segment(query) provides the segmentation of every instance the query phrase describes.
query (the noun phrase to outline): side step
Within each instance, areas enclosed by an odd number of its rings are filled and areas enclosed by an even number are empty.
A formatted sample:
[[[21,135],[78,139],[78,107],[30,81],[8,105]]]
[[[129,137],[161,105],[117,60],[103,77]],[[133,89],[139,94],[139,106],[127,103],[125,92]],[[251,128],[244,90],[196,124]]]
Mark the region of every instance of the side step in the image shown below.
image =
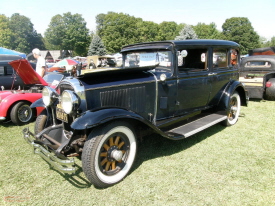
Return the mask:
[[[199,132],[218,123],[223,121],[227,119],[227,117],[225,114],[215,113],[214,113],[196,120],[192,122],[188,123],[184,125],[170,130],[165,132],[170,138],[175,139],[179,139],[186,138]]]

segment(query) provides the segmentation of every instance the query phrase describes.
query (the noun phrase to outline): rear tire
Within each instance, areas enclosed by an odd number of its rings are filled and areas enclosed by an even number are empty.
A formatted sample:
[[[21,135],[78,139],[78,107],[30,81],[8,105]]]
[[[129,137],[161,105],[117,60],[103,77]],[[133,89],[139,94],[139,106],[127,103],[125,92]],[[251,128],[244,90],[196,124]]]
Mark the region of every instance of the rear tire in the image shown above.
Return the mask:
[[[275,78],[272,78],[267,81],[271,83],[271,87],[266,87],[266,89],[265,96],[267,100],[275,100]]]
[[[239,93],[235,91],[230,97],[230,98],[227,111],[228,111],[227,118],[223,123],[225,126],[231,126],[235,124],[238,120],[238,119],[240,112],[241,103]]]
[[[82,155],[82,165],[84,173],[89,181],[96,187],[105,188],[113,185],[121,181],[127,175],[131,168],[133,164],[136,154],[137,147],[136,142],[136,136],[132,127],[128,123],[121,121],[117,121],[94,129],[90,134],[87,141],[85,143]]]
[[[30,103],[25,102],[21,101],[21,102],[16,103],[13,107],[11,111],[10,117],[12,122],[17,125],[22,125],[26,124],[30,122],[34,119],[35,110],[31,108],[30,107]]]

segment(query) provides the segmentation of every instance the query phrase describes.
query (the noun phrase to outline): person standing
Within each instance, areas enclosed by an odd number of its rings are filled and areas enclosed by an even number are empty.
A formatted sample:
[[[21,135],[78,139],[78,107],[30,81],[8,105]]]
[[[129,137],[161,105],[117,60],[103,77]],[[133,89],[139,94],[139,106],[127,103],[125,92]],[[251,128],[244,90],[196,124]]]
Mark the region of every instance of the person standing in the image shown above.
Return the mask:
[[[46,64],[45,60],[41,55],[41,53],[39,49],[37,48],[33,49],[32,51],[34,58],[38,59],[37,60],[36,67],[36,71],[42,78],[45,74],[46,70]]]
[[[78,57],[77,59],[78,63],[76,67],[76,69],[77,73],[76,73],[78,77],[81,73],[82,67],[82,63]]]

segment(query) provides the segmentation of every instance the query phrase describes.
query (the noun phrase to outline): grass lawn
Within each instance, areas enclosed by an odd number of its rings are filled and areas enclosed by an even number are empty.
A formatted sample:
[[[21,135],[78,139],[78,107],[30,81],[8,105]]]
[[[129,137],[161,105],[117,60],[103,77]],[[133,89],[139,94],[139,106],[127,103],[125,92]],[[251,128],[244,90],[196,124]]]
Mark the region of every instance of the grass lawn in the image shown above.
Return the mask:
[[[0,194],[1,198],[0,205],[120,205],[232,205],[275,205],[275,151],[274,116],[275,102],[267,101],[249,101],[249,107],[242,107],[242,115],[236,125],[229,127],[224,127],[220,125],[216,125],[189,138],[179,141],[168,140],[156,135],[146,138],[139,147],[137,157],[131,172],[121,183],[106,189],[97,189],[87,181],[81,168],[80,159],[76,161],[79,166],[76,175],[64,175],[50,168],[48,164],[37,155],[33,154],[30,146],[23,140],[21,131],[25,126],[15,126],[11,124],[0,124]],[[34,123],[28,125],[32,131]]]

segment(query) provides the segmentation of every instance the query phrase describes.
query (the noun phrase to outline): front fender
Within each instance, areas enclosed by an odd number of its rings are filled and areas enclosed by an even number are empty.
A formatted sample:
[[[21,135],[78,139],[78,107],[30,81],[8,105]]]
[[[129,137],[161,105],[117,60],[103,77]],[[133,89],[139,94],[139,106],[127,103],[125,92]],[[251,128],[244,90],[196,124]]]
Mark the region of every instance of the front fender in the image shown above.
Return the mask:
[[[42,107],[46,108],[46,107],[44,103],[42,98],[41,98],[37,100],[30,105],[31,108]]]
[[[127,110],[118,108],[106,108],[108,109],[103,109],[95,111],[88,111],[84,113],[74,121],[71,125],[72,128],[78,130],[82,130],[91,128],[107,122],[112,120],[125,118],[128,119],[134,119],[144,123],[152,127],[152,123],[137,114]]]
[[[241,105],[243,106],[247,106],[248,104],[248,98],[249,100],[247,93],[243,84],[244,83],[242,83],[238,81],[234,81],[230,83],[229,84],[225,89],[223,92],[223,94],[219,103],[219,109],[225,110],[226,109],[229,107],[230,100],[230,96],[236,91],[239,93],[241,100]]]

